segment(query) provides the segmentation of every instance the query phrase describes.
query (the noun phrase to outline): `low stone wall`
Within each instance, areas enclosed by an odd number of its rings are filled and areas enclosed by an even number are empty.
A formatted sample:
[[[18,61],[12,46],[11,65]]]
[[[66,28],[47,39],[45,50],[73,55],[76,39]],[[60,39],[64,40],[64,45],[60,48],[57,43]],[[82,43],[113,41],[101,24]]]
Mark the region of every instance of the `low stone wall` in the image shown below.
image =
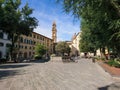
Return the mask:
[[[58,57],[53,56],[55,57],[52,57],[51,56],[50,61],[62,61],[62,57],[56,56]]]

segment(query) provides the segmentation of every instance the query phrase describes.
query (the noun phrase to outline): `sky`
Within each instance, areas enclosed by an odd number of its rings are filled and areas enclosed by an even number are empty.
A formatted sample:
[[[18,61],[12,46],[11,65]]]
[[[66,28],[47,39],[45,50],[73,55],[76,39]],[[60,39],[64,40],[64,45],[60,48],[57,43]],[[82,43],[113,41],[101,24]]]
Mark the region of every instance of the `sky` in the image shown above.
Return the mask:
[[[55,2],[57,0],[22,0],[22,5],[24,6],[26,2],[28,3],[29,7],[33,9],[34,10],[32,16],[33,16],[39,21],[38,24],[37,28],[33,29],[35,30],[33,31],[48,37],[51,38],[52,36],[52,25],[55,20],[57,26],[57,28],[56,26],[57,32],[57,41],[70,41],[72,37],[74,34],[79,32],[80,30],[80,23],[79,21],[81,20],[77,20],[74,18],[75,17],[69,14],[66,14],[63,9],[62,5]]]

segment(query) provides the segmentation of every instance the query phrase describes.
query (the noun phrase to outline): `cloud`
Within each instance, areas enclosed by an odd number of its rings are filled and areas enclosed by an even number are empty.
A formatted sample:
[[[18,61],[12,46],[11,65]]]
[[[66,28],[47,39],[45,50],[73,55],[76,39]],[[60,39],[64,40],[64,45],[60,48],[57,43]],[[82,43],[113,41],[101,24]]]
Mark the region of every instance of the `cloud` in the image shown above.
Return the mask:
[[[77,24],[75,23],[74,25],[73,20],[70,20],[70,16],[64,15],[58,16],[60,15],[52,15],[54,14],[49,15],[43,12],[38,12],[37,10],[36,14],[39,18],[38,17],[39,21],[39,25],[35,30],[35,32],[37,32],[41,34],[49,37],[50,38],[51,38],[52,30],[52,24],[55,19],[57,25],[56,29],[57,27],[57,41],[70,40],[71,40],[73,34],[74,36],[74,33],[78,33],[80,31],[78,22]]]

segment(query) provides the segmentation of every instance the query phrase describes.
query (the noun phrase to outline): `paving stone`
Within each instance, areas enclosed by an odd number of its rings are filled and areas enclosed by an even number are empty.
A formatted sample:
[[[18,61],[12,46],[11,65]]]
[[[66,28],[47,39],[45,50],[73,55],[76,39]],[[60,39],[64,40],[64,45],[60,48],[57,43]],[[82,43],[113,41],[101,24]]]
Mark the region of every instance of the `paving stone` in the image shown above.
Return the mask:
[[[38,62],[24,63],[20,63],[10,64],[0,65],[0,90],[104,90],[100,88],[103,88],[109,86],[115,83],[116,83],[110,75],[106,72],[96,63],[91,63],[93,62],[89,59],[82,59],[78,60],[78,63],[72,62],[68,63],[58,62],[50,62],[42,63]]]

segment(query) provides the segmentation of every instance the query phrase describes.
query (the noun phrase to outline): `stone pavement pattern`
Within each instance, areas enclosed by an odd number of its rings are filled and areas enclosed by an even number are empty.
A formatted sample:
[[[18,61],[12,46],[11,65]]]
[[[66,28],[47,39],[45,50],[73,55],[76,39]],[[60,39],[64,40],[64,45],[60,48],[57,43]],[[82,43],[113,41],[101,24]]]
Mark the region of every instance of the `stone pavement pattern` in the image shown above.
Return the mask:
[[[91,60],[83,59],[81,60],[79,60],[78,63],[71,63],[55,62],[51,62],[41,63],[37,62],[27,63],[22,63],[10,64],[0,65],[0,90],[109,90],[104,88],[108,88],[108,86],[115,83],[115,82],[111,76],[107,73],[96,63],[92,63]],[[120,89],[116,89],[119,90],[120,90]]]

